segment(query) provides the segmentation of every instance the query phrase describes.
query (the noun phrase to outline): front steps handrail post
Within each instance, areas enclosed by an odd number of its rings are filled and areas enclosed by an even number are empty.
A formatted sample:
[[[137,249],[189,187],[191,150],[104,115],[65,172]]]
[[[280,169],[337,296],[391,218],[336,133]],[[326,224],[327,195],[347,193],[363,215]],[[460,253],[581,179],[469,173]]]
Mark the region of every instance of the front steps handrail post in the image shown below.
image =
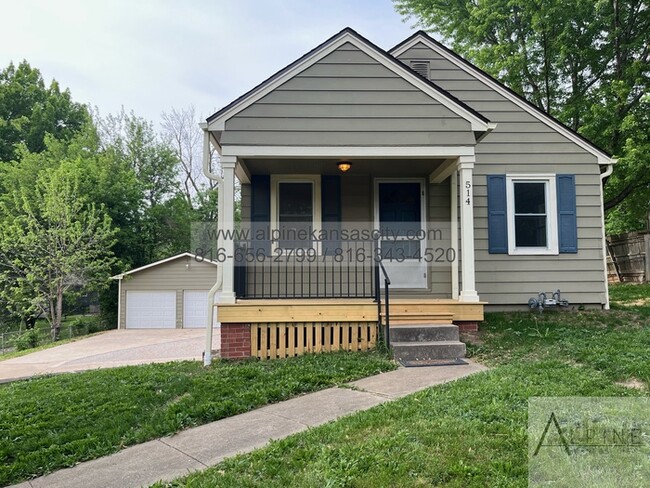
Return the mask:
[[[386,345],[387,349],[390,349],[390,298],[389,289],[391,282],[389,278],[386,270],[381,260],[379,258],[378,262],[379,268],[381,271],[384,279],[385,301],[385,335]],[[381,307],[379,304],[379,321],[381,324]],[[379,298],[381,293],[378,293]]]

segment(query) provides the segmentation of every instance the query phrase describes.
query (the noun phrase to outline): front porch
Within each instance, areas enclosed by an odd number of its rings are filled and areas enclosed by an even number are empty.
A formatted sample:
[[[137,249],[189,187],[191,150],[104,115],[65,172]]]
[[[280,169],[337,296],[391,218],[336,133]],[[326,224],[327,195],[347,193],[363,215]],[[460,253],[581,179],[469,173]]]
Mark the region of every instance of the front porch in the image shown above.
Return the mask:
[[[256,357],[262,359],[285,358],[309,353],[328,352],[340,350],[361,351],[374,348],[386,324],[385,301],[378,304],[372,299],[337,299],[239,299],[236,303],[219,305],[219,319],[222,325],[222,358]],[[392,298],[390,302],[389,324],[392,331],[418,324],[438,325],[442,327],[454,323],[461,332],[477,330],[478,323],[483,320],[483,302],[466,302],[450,299],[420,298]]]
[[[237,229],[237,237],[216,244],[222,255],[223,284],[217,313],[222,326],[222,358],[257,357],[263,359],[288,357],[314,351],[363,350],[374,347],[380,338],[389,343],[388,324],[394,327],[452,327],[462,330],[474,330],[483,318],[483,304],[475,291],[473,233],[472,182],[473,155],[462,155],[468,148],[426,148],[439,156],[402,158],[357,158],[348,172],[338,172],[337,163],[342,158],[322,157],[221,157],[224,176],[224,201],[220,204],[222,236]],[[236,177],[241,185],[241,223],[235,226],[232,186]],[[397,230],[396,237],[387,237],[384,232]],[[285,235],[285,231],[298,232],[298,237]],[[407,238],[409,231],[424,237]]]

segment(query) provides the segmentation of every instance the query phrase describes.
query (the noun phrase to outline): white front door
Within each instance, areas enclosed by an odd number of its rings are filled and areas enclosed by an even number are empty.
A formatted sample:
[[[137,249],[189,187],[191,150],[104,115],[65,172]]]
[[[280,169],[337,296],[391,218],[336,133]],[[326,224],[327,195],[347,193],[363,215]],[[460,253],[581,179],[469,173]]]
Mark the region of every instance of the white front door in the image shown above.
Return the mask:
[[[427,264],[424,258],[426,244],[425,219],[425,204],[424,179],[377,179],[375,186],[375,216],[376,228],[381,233],[380,246],[382,262],[387,272],[391,282],[391,287],[397,288],[420,289],[427,287]]]
[[[157,328],[176,328],[176,291],[126,291],[126,329]]]
[[[184,290],[183,307],[183,328],[203,328],[206,326],[207,318],[208,292],[207,290],[196,291],[194,290]],[[216,306],[214,312],[213,326],[216,327],[220,324],[217,323]],[[215,301],[218,301],[218,295],[215,297]]]

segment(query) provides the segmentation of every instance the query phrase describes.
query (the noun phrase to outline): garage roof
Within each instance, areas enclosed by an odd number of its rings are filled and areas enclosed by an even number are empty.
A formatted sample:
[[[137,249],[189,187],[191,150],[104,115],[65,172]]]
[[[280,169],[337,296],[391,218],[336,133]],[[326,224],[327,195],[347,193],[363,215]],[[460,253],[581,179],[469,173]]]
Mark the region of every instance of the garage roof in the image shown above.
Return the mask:
[[[124,276],[133,274],[153,267],[185,257],[189,257],[194,259],[198,262],[203,262],[217,266],[218,263],[204,258],[188,252],[186,252],[167,258],[163,259],[147,265],[110,277],[113,279],[121,280]]]

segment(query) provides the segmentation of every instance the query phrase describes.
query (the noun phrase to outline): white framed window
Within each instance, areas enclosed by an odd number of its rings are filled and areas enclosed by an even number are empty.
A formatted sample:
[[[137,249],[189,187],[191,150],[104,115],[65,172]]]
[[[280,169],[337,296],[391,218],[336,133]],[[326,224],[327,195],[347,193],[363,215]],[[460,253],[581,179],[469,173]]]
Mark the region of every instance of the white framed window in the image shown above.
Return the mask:
[[[321,220],[321,186],[320,175],[271,175],[271,217],[272,249],[303,249],[311,247],[318,250],[317,242],[313,242],[311,238],[312,231],[319,232]]]
[[[507,174],[506,178],[508,233],[508,255],[553,255],[558,253],[557,203],[555,175],[539,174]]]

